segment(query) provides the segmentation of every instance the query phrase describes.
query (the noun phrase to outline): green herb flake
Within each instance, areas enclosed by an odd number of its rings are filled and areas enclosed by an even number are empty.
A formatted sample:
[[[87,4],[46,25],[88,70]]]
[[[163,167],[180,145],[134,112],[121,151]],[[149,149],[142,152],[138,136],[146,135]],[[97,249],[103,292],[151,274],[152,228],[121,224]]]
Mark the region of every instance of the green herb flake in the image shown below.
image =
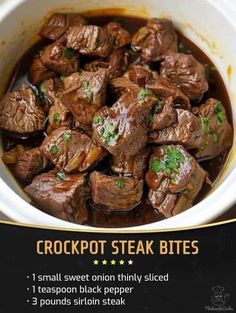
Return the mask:
[[[42,82],[39,86],[39,94],[41,95],[46,94],[46,88],[44,82]]]
[[[65,80],[65,76],[60,76],[60,80],[63,81]]]
[[[85,80],[83,80],[81,84],[82,84],[82,88],[86,93],[89,104],[90,103],[93,101],[94,95],[92,91],[90,86],[89,81]]]
[[[69,142],[71,141],[71,134],[67,132],[66,131],[63,135],[63,140]]]
[[[85,80],[83,80],[82,83],[82,88],[84,89],[88,89],[89,87],[89,81]]]
[[[217,120],[217,124],[220,125],[225,121],[226,117],[225,111],[223,106],[221,102],[222,101],[217,101],[216,106],[215,112],[216,114]]]
[[[157,173],[165,169],[165,163],[159,160],[155,160],[157,159],[153,160],[151,164],[151,168],[153,172]]]
[[[57,172],[59,173],[56,173],[56,179],[59,180],[66,180],[67,176],[66,177],[65,173],[61,172]]]
[[[172,171],[176,170],[183,162],[184,164],[185,158],[181,151],[172,147],[168,147],[167,149],[167,153],[166,168],[170,169]]]
[[[125,182],[122,180],[117,180],[115,184],[117,184],[115,185],[121,189],[123,189],[125,186]]]
[[[93,92],[90,90],[88,90],[87,93],[87,98],[89,103],[93,102]]]
[[[144,103],[146,98],[149,94],[147,89],[144,88],[140,89],[140,90],[138,94],[137,100],[139,104],[143,104]]]
[[[219,134],[214,132],[213,134],[212,132],[212,136],[214,143],[220,142],[219,141]]]
[[[64,57],[68,59],[70,59],[75,56],[75,51],[71,49],[65,49],[64,52]]]
[[[60,120],[60,114],[57,112],[55,112],[53,116],[53,123],[54,125],[58,125]]]
[[[210,127],[209,118],[202,115],[199,115],[201,123],[202,129],[205,134],[208,134],[210,131]]]
[[[154,105],[154,109],[155,113],[160,110],[163,106],[164,105],[164,101],[160,99],[157,99],[157,100]]]
[[[103,122],[103,118],[99,116],[95,116],[93,119],[93,123],[96,124],[102,124]]]
[[[50,148],[50,152],[52,155],[56,155],[58,153],[58,149],[56,145],[52,145]]]

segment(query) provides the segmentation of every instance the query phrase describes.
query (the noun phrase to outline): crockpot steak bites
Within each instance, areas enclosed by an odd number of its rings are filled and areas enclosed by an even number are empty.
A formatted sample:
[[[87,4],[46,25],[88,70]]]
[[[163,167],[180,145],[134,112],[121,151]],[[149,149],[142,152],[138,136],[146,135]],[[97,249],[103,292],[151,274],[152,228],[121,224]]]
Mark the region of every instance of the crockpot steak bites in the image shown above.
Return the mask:
[[[148,207],[152,220],[144,220],[150,222],[173,216],[191,207],[195,202],[199,194],[210,182],[206,168],[206,159],[215,160],[231,147],[233,132],[224,98],[219,96],[206,71],[206,65],[189,49],[183,49],[182,38],[176,31],[171,20],[160,18],[154,18],[136,23],[134,18],[123,17],[119,18],[103,17],[88,18],[74,13],[56,13],[49,17],[38,31],[43,40],[34,49],[31,56],[23,67],[28,72],[23,74],[25,84],[21,86],[19,82],[7,91],[0,102],[0,127],[3,131],[7,144],[3,159],[24,187],[33,204],[47,213],[67,221],[82,224],[92,224],[94,215],[102,216],[102,220],[110,220],[116,218],[115,226],[122,226],[119,221],[128,214],[138,221]]]

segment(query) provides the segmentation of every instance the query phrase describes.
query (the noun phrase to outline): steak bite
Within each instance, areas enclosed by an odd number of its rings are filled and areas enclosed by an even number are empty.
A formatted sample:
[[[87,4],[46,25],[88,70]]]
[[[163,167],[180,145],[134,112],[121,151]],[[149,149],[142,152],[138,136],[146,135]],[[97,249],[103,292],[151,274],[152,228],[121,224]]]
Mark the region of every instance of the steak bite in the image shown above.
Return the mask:
[[[29,81],[34,85],[39,85],[42,81],[55,77],[55,73],[47,68],[42,61],[39,55],[38,55],[36,56],[35,56],[30,67],[29,74]]]
[[[128,211],[132,209],[141,200],[143,192],[143,180],[138,179],[130,177],[124,177],[108,176],[96,171],[93,171],[90,176],[90,181],[92,193],[92,199],[94,203],[106,206],[107,210],[114,211]]]
[[[105,105],[106,95],[106,90],[108,78],[108,71],[104,69],[101,69],[96,72],[88,72],[76,73],[64,79],[65,90],[62,93],[60,98],[63,104],[75,117],[77,121],[81,124],[81,128],[88,126],[91,126],[93,117],[96,111]]]
[[[139,89],[139,92],[133,91],[127,92],[111,107],[104,107],[95,114],[93,121],[93,129],[94,131],[93,136],[96,141],[113,155],[117,157],[123,155],[130,157],[135,155],[145,147],[147,141],[148,121],[148,117],[155,102],[156,98],[149,94],[149,92],[145,89]]]
[[[192,205],[195,198],[199,192],[206,177],[206,173],[198,164],[190,154],[180,145],[165,145],[167,146],[154,147],[154,153],[150,159],[149,170],[146,175],[146,182],[149,187],[149,192],[148,197],[150,202],[154,209],[161,213],[166,217],[170,217],[188,208]]]
[[[19,158],[15,166],[14,171],[16,175],[20,180],[25,181],[31,181],[33,178],[44,170],[45,170],[49,163],[48,159],[45,157],[39,147],[30,150],[26,150]]]
[[[80,224],[83,224],[87,222],[88,214],[87,210],[86,199],[90,191],[86,181],[86,174],[73,174],[69,175],[54,171],[42,174],[36,177],[30,185],[25,188],[25,191],[36,205],[45,212],[63,220]]]
[[[137,86],[146,88],[150,90],[158,97],[166,99],[172,97],[173,99],[173,103],[177,106],[181,107],[185,109],[190,109],[190,104],[189,100],[181,90],[174,85],[169,82],[165,79],[159,76],[157,72],[151,70],[146,66],[134,65],[125,73],[123,77],[119,77],[115,78],[111,81],[111,85],[114,89],[118,89],[122,92],[127,89],[136,89]]]
[[[83,26],[75,26],[70,28],[66,36],[66,47],[71,48],[80,52],[81,54],[90,56],[99,57],[107,57],[112,49],[112,38],[110,34],[106,28],[98,26],[88,25]]]
[[[82,172],[95,165],[106,155],[106,152],[100,147],[93,142],[90,137],[77,131],[71,130],[64,127],[55,130],[51,132],[49,136],[43,141],[41,148],[45,156],[55,164],[57,168],[66,172],[73,172],[77,171]]]
[[[63,46],[59,43],[56,42],[52,44],[45,47],[42,53],[41,58],[42,61],[45,67],[61,75],[65,75],[65,76],[78,72],[79,66],[78,56],[77,56],[76,52],[71,49],[68,49]]]
[[[208,83],[206,78],[206,74],[204,66],[196,60],[193,56],[189,54],[177,53],[172,53],[174,54],[167,55],[164,60],[161,64],[160,72],[161,76],[165,78],[175,85],[181,89],[190,100],[197,100],[202,98],[204,94],[208,89]]]
[[[10,132],[21,134],[25,134],[34,133],[40,131],[44,129],[45,114],[43,110],[39,105],[35,95],[31,88],[27,85],[23,85],[19,90],[6,93],[0,102],[0,128]]]
[[[55,13],[44,23],[40,30],[39,34],[43,37],[50,39],[54,41],[59,39],[62,35],[64,35],[69,28],[69,27],[74,26],[81,26],[86,24],[86,23],[85,19],[80,16],[79,14],[67,13],[66,14],[60,13]]]
[[[141,51],[142,58],[147,62],[152,61],[159,61],[163,59],[165,55],[173,52],[177,52],[177,36],[175,32],[174,27],[171,21],[166,19],[161,19],[153,18],[148,21],[146,26],[141,28],[133,35],[131,43],[135,50]]]
[[[148,159],[151,153],[151,148],[149,147],[145,147],[144,149],[134,156],[130,157],[127,157],[124,155],[117,157],[112,156],[111,163],[111,168],[114,173],[121,175],[128,176],[132,176],[135,178],[144,178],[145,173],[147,166]]]
[[[183,145],[186,149],[190,149],[197,148],[201,146],[203,134],[200,119],[188,110],[174,109],[176,113],[176,121],[175,121],[167,127],[148,133],[148,143],[165,144],[179,144]]]
[[[98,60],[85,64],[84,69],[87,71],[95,72],[101,68],[110,70],[109,71],[109,77],[112,78],[120,76],[127,70],[129,63],[129,55],[128,51],[124,48],[120,48],[116,49],[110,54],[108,58]]]
[[[177,119],[177,110],[174,108],[173,103],[173,99],[174,98],[170,97],[166,99],[163,99],[159,98],[154,105],[152,109],[152,113],[150,115],[149,120],[150,130],[163,130],[173,124],[176,123]]]
[[[202,138],[201,145],[198,146],[198,150],[193,155],[197,158],[214,158],[225,150],[230,148],[232,144],[233,132],[232,126],[229,124],[226,113],[225,109],[220,101],[213,98],[210,98],[203,104],[199,107],[193,109],[198,116],[201,122],[202,130]]]
[[[110,35],[112,39],[112,43],[114,48],[119,48],[124,46],[130,44],[131,40],[131,36],[129,32],[123,28],[121,26],[118,22],[109,22],[105,27]]]

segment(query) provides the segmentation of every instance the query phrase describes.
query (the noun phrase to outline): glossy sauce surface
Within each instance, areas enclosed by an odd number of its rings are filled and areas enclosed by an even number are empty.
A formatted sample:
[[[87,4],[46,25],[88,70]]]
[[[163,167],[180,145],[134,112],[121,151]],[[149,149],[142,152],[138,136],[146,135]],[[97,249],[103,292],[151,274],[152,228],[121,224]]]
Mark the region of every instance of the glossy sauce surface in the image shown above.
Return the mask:
[[[137,205],[133,210],[126,213],[110,213],[104,208],[93,203],[90,199],[88,200],[89,214],[88,224],[92,226],[101,227],[124,227],[141,225],[154,222],[165,218],[153,209],[147,199],[148,190],[145,188],[142,202]],[[214,65],[206,55],[195,45],[189,40],[179,33],[178,34],[180,52],[189,53],[193,54],[198,61],[205,65],[209,76],[209,90],[204,96],[202,102],[211,97],[221,100],[226,110],[230,122],[232,122],[231,107],[228,95],[222,79]],[[29,49],[20,61],[13,74],[9,83],[8,90],[12,90],[17,89],[23,83],[29,83],[27,76],[34,55],[43,47],[50,42],[46,40],[42,40]],[[122,16],[97,16],[88,18],[89,24],[103,25],[111,21],[117,21],[133,35],[138,29],[146,24],[146,19]],[[209,173],[209,178],[213,181],[218,177],[226,160],[229,151],[226,151],[216,158],[201,162],[201,166]],[[3,139],[5,151],[11,149],[15,144],[20,143],[31,147],[40,145],[44,137],[43,133],[38,136],[25,140],[17,140],[5,135]],[[109,160],[105,159],[98,165],[97,170],[109,173],[109,169],[107,165]],[[206,195],[209,190],[209,186],[205,184],[195,202],[199,202]],[[106,104],[110,105],[115,101],[109,96]],[[88,62],[88,58],[82,57],[81,64]],[[153,70],[158,70],[157,66],[152,66]],[[137,62],[137,56],[132,62]]]

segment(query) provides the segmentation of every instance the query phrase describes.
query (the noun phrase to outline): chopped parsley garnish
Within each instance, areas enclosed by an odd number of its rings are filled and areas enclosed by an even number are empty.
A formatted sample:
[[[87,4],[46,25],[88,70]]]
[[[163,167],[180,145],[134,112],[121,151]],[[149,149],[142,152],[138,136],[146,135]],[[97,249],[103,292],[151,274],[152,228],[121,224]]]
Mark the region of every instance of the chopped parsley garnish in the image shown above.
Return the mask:
[[[165,171],[165,172],[168,176],[172,174],[174,172],[179,172],[179,169],[180,165],[184,163],[185,159],[185,158],[181,151],[172,147],[168,147],[166,151],[166,156],[164,160],[153,160],[151,164],[151,169],[156,173],[160,172],[161,171]]]
[[[121,189],[123,189],[125,186],[125,182],[122,180],[117,180],[115,184],[117,184],[115,185]]]
[[[64,81],[65,77],[66,76],[60,76],[60,80],[63,81]]]
[[[47,92],[44,82],[42,82],[39,86],[38,88],[39,96],[39,97],[43,98],[41,97],[47,98]]]
[[[99,133],[101,137],[105,144],[109,144],[112,140],[116,138],[117,134],[117,130],[115,126],[111,123],[104,125],[104,127],[100,128]]]
[[[216,114],[217,120],[217,124],[220,125],[225,121],[226,117],[225,111],[223,106],[221,102],[222,101],[217,101],[216,106],[215,112]]]
[[[151,168],[153,172],[154,171],[156,173],[160,172],[161,171],[165,168],[165,166],[164,162],[163,162],[159,160],[153,160],[151,164]]]
[[[83,80],[82,83],[82,88],[86,93],[88,101],[90,104],[93,100],[93,96],[94,96],[90,86],[89,81],[85,80]]]
[[[201,123],[202,129],[205,134],[207,134],[211,131],[210,130],[209,118],[202,115],[199,115]]]
[[[50,148],[50,152],[52,155],[56,155],[58,153],[58,149],[56,145],[52,145]]]
[[[61,172],[57,172],[59,173],[56,173],[56,179],[60,180],[64,180],[68,177],[64,174],[66,173]]]
[[[64,52],[64,57],[68,59],[70,59],[75,56],[75,51],[74,51],[71,49],[65,49]]]
[[[143,88],[139,91],[138,95],[137,100],[139,104],[143,104],[144,103],[146,98],[149,94],[147,89]]]
[[[63,135],[63,140],[68,142],[71,141],[71,134],[67,132],[66,131]]]
[[[55,112],[53,116],[53,123],[54,125],[58,125],[60,120],[60,114],[57,112]]]
[[[95,116],[93,119],[93,123],[96,124],[102,124],[103,122],[103,118],[99,116]]]
[[[216,143],[219,142],[219,134],[214,132],[213,134],[212,132],[212,137],[214,142]]]
[[[163,106],[164,105],[164,101],[160,99],[157,99],[157,100],[154,105],[154,113],[155,113],[160,110]]]
[[[82,88],[84,89],[88,89],[89,87],[89,82],[87,80],[83,80],[82,83]]]

